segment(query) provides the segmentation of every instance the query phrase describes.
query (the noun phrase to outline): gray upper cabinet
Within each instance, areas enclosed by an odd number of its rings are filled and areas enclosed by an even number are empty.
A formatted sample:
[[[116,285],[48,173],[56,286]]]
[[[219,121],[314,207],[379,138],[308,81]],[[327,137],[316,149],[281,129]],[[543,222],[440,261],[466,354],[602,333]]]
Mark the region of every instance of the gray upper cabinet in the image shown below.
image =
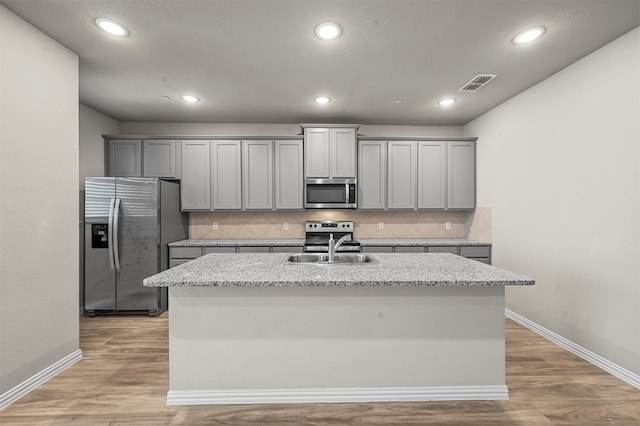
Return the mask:
[[[211,187],[210,164],[210,142],[207,140],[185,140],[181,142],[181,166],[182,170],[181,189],[181,206],[182,210],[209,210],[211,207]]]
[[[303,143],[299,140],[287,140],[285,141],[275,141],[275,209],[289,209],[291,210],[303,209]]]
[[[315,178],[328,178],[330,175],[330,150],[329,135],[330,133],[328,128],[304,128],[304,135],[305,163],[305,176]]]
[[[330,130],[330,177],[335,178],[356,178],[356,128],[331,128]]]
[[[388,187],[387,196],[387,209],[415,209],[417,205],[416,202],[417,164],[417,141],[390,141],[387,146],[388,148],[388,162],[387,183]]]
[[[142,141],[130,139],[111,139],[106,142],[107,150],[107,165],[108,176],[135,177],[142,177]]]
[[[312,178],[356,178],[356,154],[357,126],[351,127],[304,127],[305,177]]]
[[[447,142],[418,141],[418,180],[417,184],[418,194],[418,203],[417,207],[420,209],[446,209],[447,177]]]
[[[212,210],[240,210],[242,205],[241,146],[241,141],[237,140],[216,140],[211,142],[211,175],[212,197]]]
[[[143,140],[143,177],[149,177],[172,178],[180,178],[179,170],[181,169],[181,163],[178,159],[181,154],[179,144],[174,140]]]
[[[475,209],[475,143],[464,141],[450,141],[448,144],[448,171],[447,176],[448,184],[447,207],[451,209]]]
[[[360,140],[358,143],[358,157],[359,161],[358,176],[358,209],[383,209],[386,207],[387,187],[387,145],[386,141],[372,141]]]
[[[256,140],[258,141],[247,140],[242,142],[242,182],[243,204],[245,210],[269,210],[273,208],[273,141]]]

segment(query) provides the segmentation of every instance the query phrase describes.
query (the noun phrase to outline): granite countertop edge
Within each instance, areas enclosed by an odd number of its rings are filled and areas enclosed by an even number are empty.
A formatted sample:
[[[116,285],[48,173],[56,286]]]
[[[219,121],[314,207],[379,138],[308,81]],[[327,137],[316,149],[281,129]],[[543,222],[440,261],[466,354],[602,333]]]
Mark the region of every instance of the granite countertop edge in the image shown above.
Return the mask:
[[[227,246],[304,246],[304,238],[294,238],[290,239],[278,238],[272,239],[187,239],[169,243],[169,247],[204,247]],[[462,238],[403,238],[377,239],[359,238],[355,237],[364,247],[373,246],[385,246],[389,247],[404,246],[491,246],[491,243]]]
[[[209,254],[167,270],[145,279],[144,285],[150,287],[364,287],[432,287],[436,286],[457,287],[524,286],[536,284],[534,280],[524,275],[451,254],[431,254],[427,253],[393,254],[382,253],[372,255],[373,264],[344,264],[326,265],[286,263],[286,254],[266,254]]]

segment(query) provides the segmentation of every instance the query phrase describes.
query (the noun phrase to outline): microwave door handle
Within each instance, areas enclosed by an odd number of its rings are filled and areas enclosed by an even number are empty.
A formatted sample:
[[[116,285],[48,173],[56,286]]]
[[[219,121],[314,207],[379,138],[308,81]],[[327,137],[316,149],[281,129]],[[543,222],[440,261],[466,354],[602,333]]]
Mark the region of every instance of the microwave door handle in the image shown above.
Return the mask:
[[[349,204],[350,196],[350,184],[347,183],[346,186],[346,198],[345,203],[348,204]]]
[[[114,225],[114,234],[113,253],[115,265],[116,270],[120,270],[119,251],[119,244],[118,239],[119,229],[119,213],[121,200],[119,198],[115,200],[114,219],[113,218]]]
[[[115,268],[113,248],[113,236],[114,234],[113,229],[114,225],[113,216],[115,205],[115,199],[112,198],[110,201],[109,213],[108,218],[107,245],[109,256],[110,269],[114,269]]]

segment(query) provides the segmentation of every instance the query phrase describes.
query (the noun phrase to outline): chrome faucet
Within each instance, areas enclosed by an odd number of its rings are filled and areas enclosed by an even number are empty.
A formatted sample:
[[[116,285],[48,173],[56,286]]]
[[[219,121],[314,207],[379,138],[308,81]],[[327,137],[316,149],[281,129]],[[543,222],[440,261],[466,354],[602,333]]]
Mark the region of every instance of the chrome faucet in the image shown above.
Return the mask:
[[[341,237],[336,243],[333,237],[333,234],[330,234],[330,237],[328,243],[328,259],[329,263],[334,261],[335,254],[338,248],[346,241],[351,239],[351,236],[348,234]]]

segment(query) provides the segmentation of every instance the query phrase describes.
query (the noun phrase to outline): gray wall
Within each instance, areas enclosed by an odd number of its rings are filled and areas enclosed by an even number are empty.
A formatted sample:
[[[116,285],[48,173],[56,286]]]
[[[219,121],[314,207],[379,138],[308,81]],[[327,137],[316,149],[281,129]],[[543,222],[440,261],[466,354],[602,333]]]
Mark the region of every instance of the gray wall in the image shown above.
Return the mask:
[[[640,374],[640,142],[640,29],[635,29],[466,125],[465,135],[478,136],[478,204],[493,207],[493,260],[495,265],[523,273],[538,280],[533,288],[507,288],[507,306],[515,312],[635,373]]]
[[[78,307],[76,302],[78,287],[78,154],[78,57],[0,5],[0,118],[0,248],[0,395],[79,349]]]

